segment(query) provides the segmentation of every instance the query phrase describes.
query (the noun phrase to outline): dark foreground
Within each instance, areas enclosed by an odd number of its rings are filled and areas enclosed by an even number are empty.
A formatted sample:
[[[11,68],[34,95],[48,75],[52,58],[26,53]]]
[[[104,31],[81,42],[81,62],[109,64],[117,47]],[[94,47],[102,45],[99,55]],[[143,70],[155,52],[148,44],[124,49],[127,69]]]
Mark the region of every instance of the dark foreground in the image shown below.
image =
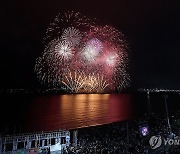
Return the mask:
[[[130,153],[135,154],[152,153],[179,153],[180,145],[165,146],[162,144],[159,148],[153,149],[150,146],[149,141],[151,137],[159,135],[164,139],[172,139],[179,138],[180,134],[179,127],[180,129],[180,95],[175,93],[150,93],[150,104],[148,104],[147,93],[137,93],[135,94],[94,94],[72,95],[42,95],[38,96],[30,95],[4,95],[0,97],[2,101],[1,106],[4,112],[1,112],[0,127],[2,136],[10,134],[17,134],[25,132],[27,133],[65,129],[71,130],[78,129],[78,141],[77,145],[72,144],[69,148],[64,150],[64,153],[109,153],[121,153],[125,154]],[[144,126],[149,128],[148,136],[142,136],[139,130]],[[167,95],[167,107],[169,115],[171,130],[168,124],[165,100],[165,95]]]

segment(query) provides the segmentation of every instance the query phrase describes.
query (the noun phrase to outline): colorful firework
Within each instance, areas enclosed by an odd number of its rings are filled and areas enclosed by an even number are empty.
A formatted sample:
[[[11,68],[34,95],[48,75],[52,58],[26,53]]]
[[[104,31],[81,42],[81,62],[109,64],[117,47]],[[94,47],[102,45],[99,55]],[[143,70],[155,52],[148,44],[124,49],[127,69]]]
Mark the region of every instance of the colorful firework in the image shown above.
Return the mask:
[[[84,85],[84,83],[86,79],[86,78],[82,72],[73,72],[69,71],[63,74],[63,76],[62,81],[61,81],[63,85],[64,85],[66,90],[71,92],[76,93],[80,91],[80,89],[82,89]]]
[[[84,86],[83,86],[85,91],[88,92],[100,93],[104,92],[109,84],[107,82],[104,78],[104,77],[98,74],[95,75],[94,73],[92,74],[90,74],[86,79],[84,82]]]
[[[64,86],[65,87],[63,88],[72,93],[84,92],[91,93],[91,92],[98,93],[104,92],[104,91],[109,84],[107,82],[104,78],[104,77],[98,74],[95,75],[94,73],[90,74],[87,77],[84,72],[79,72],[81,71],[75,72],[77,71],[72,71],[68,70],[67,72],[63,73],[63,77],[61,82]]]
[[[92,38],[94,39],[88,40],[85,44],[85,46],[82,51],[82,55],[84,58],[86,60],[90,62],[96,59],[96,58],[101,50],[102,50],[103,46],[101,42],[101,41],[96,38]]]
[[[120,91],[128,86],[129,86],[130,78],[127,72],[128,56],[128,48],[127,43],[122,33],[112,26],[106,25],[105,26],[96,24],[95,21],[91,20],[86,17],[81,15],[80,13],[69,12],[64,15],[58,15],[55,19],[53,23],[51,23],[47,31],[46,36],[44,40],[45,44],[45,48],[44,52],[41,57],[37,58],[35,67],[35,71],[38,77],[41,82],[48,85],[60,87],[68,92],[75,93],[92,92],[96,93],[111,92],[116,90]]]
[[[117,62],[118,56],[119,55],[115,54],[110,53],[106,58],[106,62],[108,66],[109,65],[111,67],[113,67]]]

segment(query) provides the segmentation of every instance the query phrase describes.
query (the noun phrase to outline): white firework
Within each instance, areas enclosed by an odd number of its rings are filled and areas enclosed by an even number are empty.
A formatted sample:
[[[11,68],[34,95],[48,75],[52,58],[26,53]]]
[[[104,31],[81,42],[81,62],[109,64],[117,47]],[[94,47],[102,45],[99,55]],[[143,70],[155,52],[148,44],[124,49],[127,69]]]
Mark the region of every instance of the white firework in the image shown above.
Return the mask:
[[[94,61],[94,59],[98,56],[100,52],[103,48],[103,44],[102,43],[99,39],[95,38],[90,40],[86,43],[86,44],[82,51],[82,54],[85,60],[90,61],[88,62]]]
[[[67,60],[71,59],[74,53],[73,50],[74,52],[73,48],[70,43],[69,43],[65,41],[60,41],[55,45],[55,49],[54,50],[56,55],[57,53],[57,56],[59,56],[63,59]]]
[[[116,64],[117,59],[118,55],[116,54],[114,54],[110,53],[107,57],[105,61],[106,61],[106,64],[112,67]]]
[[[81,32],[77,29],[73,27],[69,27],[67,28],[63,31],[63,32],[61,36],[61,40],[68,42],[70,44],[72,45],[70,46],[76,47],[74,46],[78,45],[82,37],[82,36]]]
[[[43,41],[45,44],[51,40],[58,36],[59,38],[64,32],[64,30],[68,30],[66,31],[73,30],[70,28],[76,29],[75,33],[76,32],[81,31],[85,29],[90,29],[88,28],[93,27],[94,23],[90,19],[78,12],[69,11],[64,14],[59,13],[55,18],[53,22],[51,23],[50,24],[46,32],[46,37],[44,37],[44,41]],[[65,33],[64,35],[66,35]]]

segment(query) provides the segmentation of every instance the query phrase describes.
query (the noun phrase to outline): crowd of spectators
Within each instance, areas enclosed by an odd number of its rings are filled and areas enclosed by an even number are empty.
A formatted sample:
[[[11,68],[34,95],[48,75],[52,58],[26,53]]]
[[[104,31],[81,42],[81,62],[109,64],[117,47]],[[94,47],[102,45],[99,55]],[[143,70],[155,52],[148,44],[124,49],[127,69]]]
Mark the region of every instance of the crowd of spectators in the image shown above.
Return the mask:
[[[174,146],[168,147],[162,146],[154,150],[150,146],[149,141],[152,136],[160,135],[164,138],[172,138],[176,136],[180,136],[180,112],[170,114],[170,128],[167,121],[167,116],[158,114],[150,114],[135,120],[133,120],[122,122],[118,122],[110,124],[79,129],[78,132],[78,140],[77,145],[73,144],[67,149],[63,153],[73,153],[82,154],[80,153],[89,154],[94,154],[98,153],[103,154],[140,154],[159,153],[157,154],[164,153],[180,153],[180,146]],[[140,131],[140,128],[145,126],[148,127],[149,132],[147,136],[143,136]]]

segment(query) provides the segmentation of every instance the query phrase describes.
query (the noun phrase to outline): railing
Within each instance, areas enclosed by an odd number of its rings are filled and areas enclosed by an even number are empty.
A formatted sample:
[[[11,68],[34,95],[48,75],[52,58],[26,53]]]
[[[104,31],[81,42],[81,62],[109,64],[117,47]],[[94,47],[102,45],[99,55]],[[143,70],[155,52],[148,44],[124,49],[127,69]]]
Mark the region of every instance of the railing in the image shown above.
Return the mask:
[[[0,143],[13,143],[13,141],[19,142],[31,140],[40,140],[45,139],[58,138],[63,137],[70,136],[70,132],[68,131],[62,130],[60,131],[47,132],[37,133],[33,133],[19,134],[11,136],[7,136],[3,137],[0,138]]]

